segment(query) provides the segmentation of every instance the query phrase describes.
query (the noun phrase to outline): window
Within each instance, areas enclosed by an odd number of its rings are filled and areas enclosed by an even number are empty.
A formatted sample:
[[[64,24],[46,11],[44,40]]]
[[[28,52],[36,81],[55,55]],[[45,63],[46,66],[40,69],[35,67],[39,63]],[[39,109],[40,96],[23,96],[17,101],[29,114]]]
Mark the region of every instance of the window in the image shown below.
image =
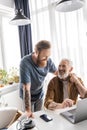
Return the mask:
[[[82,78],[87,85],[87,60],[85,59],[86,55],[87,45],[87,40],[85,26],[84,27],[85,23],[83,16],[83,10],[82,8],[78,10],[71,12],[63,13],[55,11],[55,10],[51,3],[51,0],[29,0],[31,9],[32,28],[33,46],[40,40],[43,39],[50,40],[52,44],[52,55],[51,55],[53,60],[57,67],[59,62],[62,58],[68,58],[72,60],[73,62],[74,69],[78,76],[82,77]]]
[[[18,27],[16,26],[10,25],[9,22],[11,18],[12,17],[10,17],[7,15],[6,16],[4,12],[3,14],[4,11],[5,13],[5,10],[4,9],[2,13],[1,13],[0,18],[0,22],[1,20],[0,25],[0,35],[1,33],[0,38],[0,51],[1,49],[0,54],[0,68],[4,69],[8,71],[9,71],[10,68],[13,67],[19,68],[20,58],[21,60],[20,54],[19,39],[18,31]],[[7,14],[9,13],[9,10],[8,13],[6,9],[6,11]]]

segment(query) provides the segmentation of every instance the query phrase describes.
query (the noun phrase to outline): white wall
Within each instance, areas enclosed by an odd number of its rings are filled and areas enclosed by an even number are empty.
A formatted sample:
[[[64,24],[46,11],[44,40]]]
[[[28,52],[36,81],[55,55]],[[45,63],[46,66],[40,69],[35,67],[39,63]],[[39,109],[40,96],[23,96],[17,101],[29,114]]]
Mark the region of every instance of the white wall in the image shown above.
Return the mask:
[[[13,8],[14,8],[14,0],[0,0],[0,4]]]

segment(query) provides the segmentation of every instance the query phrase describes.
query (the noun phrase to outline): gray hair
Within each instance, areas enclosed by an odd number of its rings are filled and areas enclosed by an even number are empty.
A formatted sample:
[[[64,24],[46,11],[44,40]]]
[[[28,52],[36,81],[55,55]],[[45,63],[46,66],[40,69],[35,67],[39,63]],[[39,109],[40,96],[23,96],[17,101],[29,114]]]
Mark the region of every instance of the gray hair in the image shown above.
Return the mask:
[[[68,65],[72,67],[73,65],[73,63],[70,59],[64,58],[59,62],[65,61],[69,64]]]

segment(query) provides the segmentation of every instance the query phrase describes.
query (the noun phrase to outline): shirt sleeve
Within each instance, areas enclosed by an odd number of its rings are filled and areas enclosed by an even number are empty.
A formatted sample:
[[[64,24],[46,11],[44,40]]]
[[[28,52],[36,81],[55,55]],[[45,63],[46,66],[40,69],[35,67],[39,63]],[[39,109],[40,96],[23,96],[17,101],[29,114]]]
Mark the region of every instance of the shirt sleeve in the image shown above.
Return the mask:
[[[54,86],[53,88],[54,84],[53,80],[51,80],[48,85],[47,91],[44,103],[44,105],[47,109],[48,107],[48,105],[52,102],[54,101]]]
[[[30,70],[29,66],[26,61],[22,60],[20,64],[20,83],[24,83],[24,84],[32,82],[31,81],[30,74]]]
[[[57,69],[55,65],[51,59],[50,57],[49,62],[49,72],[54,73],[56,70],[57,72]]]

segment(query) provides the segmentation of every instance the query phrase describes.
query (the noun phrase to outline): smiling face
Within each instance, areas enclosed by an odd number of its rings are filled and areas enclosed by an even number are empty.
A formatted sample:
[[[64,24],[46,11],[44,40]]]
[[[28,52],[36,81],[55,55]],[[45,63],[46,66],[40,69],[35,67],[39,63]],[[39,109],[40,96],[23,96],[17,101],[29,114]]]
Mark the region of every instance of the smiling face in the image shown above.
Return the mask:
[[[68,74],[72,71],[72,67],[69,62],[70,61],[65,60],[62,60],[59,65],[58,68],[58,77],[61,79],[65,79],[70,75]]]
[[[44,49],[41,51],[36,52],[38,53],[37,56],[38,54],[37,61],[37,65],[40,67],[45,67],[47,65],[47,61],[50,56],[51,52],[51,50],[49,49]]]

